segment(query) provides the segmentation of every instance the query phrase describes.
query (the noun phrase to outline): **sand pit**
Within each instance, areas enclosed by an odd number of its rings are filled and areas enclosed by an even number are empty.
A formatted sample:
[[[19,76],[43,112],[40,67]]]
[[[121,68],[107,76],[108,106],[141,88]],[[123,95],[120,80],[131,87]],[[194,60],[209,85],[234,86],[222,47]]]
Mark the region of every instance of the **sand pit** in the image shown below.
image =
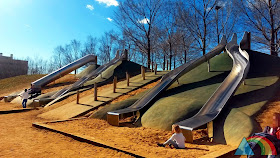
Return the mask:
[[[29,112],[10,114],[0,115],[0,128],[1,126],[0,135],[0,157],[132,157],[130,156],[113,150],[95,146],[85,143],[79,142],[70,138],[66,137],[62,135],[32,127],[32,123],[35,122],[46,121],[36,117],[40,110],[34,110]]]
[[[226,145],[216,144],[205,141],[197,141],[197,143],[193,144],[186,143],[186,149],[178,150],[167,147],[163,148],[156,145],[156,142],[160,142],[162,143],[170,137],[172,133],[168,131],[153,129],[142,127],[132,127],[134,126],[126,127],[116,127],[109,125],[106,121],[102,120],[94,119],[83,119],[81,120],[69,121],[65,122],[55,123],[48,123],[49,126],[59,130],[61,130],[80,135],[83,135],[96,138],[103,141],[108,145],[118,148],[123,149],[142,156],[149,157],[199,157],[212,152],[223,149],[229,147]],[[197,137],[201,137],[201,131],[194,134]]]

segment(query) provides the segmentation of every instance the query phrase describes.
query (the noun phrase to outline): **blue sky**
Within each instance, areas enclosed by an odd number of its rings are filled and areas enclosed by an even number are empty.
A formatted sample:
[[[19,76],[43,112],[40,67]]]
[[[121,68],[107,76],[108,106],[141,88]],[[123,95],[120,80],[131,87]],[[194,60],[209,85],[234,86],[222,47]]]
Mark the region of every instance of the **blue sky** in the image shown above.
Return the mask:
[[[114,0],[0,0],[0,52],[2,52],[4,56],[8,56],[13,53],[15,58],[20,59],[24,58],[28,56],[33,57],[39,57],[47,59],[51,56],[54,48],[59,45],[64,45],[68,43],[73,39],[76,39],[85,42],[87,36],[91,35],[95,37],[100,37],[104,32],[112,29],[117,30],[117,28],[112,21],[108,20],[108,18],[112,18],[114,13],[118,6],[118,1]]]

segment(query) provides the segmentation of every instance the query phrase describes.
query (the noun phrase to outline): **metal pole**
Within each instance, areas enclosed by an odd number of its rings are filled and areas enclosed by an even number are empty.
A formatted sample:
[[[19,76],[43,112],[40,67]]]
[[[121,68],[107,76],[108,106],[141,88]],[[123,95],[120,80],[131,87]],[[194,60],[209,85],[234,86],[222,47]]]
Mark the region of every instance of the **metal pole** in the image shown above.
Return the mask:
[[[97,85],[98,84],[94,83],[94,101],[97,101]]]

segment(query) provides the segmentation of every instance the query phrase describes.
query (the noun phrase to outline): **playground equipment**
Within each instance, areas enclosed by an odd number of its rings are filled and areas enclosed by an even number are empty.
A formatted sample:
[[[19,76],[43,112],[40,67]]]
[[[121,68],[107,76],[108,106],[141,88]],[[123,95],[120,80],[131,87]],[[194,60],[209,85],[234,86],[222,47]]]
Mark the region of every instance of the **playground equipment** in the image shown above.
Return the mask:
[[[231,42],[228,43],[226,47],[226,51],[233,60],[233,66],[231,72],[214,93],[195,116],[177,123],[183,131],[187,142],[193,142],[192,130],[196,129],[201,126],[207,124],[208,134],[210,138],[213,137],[213,121],[219,114],[229,99],[235,92],[239,86],[246,77],[249,70],[250,63],[249,60],[249,56],[246,51],[242,50],[237,44],[237,36],[235,33],[232,38]],[[244,48],[250,48],[249,42],[248,32],[245,32],[243,39],[240,44]]]
[[[124,50],[124,51],[120,57],[119,52],[118,50],[117,53],[114,59],[107,63],[99,67],[95,70],[88,74],[80,78],[80,79],[70,86],[64,88],[60,90],[53,95],[47,98],[38,99],[34,99],[34,103],[35,102],[40,105],[43,104],[48,104],[44,107],[47,107],[51,105],[56,102],[59,98],[69,92],[79,88],[86,82],[95,78],[108,68],[113,65],[122,60],[127,60],[127,50]]]
[[[68,74],[74,70],[75,70],[86,64],[90,62],[96,62],[96,56],[92,55],[87,55],[83,57],[55,71],[35,81],[31,83],[31,93],[41,93],[41,88],[51,82]]]
[[[141,112],[144,113],[147,108],[149,108],[147,105],[151,103],[156,98],[161,94],[173,83],[177,80],[183,75],[196,67],[204,62],[221,53],[225,48],[226,44],[226,39],[224,35],[220,43],[213,49],[207,54],[197,59],[187,63],[175,69],[164,76],[162,78],[159,84],[158,84],[153,88],[146,94],[134,103],[134,104],[127,108],[114,111],[110,112],[107,113],[107,121],[112,125],[119,126],[119,120],[128,116],[136,116],[136,122],[140,117],[140,110],[144,110]]]
[[[33,104],[37,106],[43,105],[47,105],[44,107],[47,107],[51,105],[60,99],[60,97],[61,97],[69,92],[80,88],[86,82],[95,78],[99,75],[105,70],[111,66],[115,64],[121,60],[127,60],[127,50],[125,50],[120,57],[119,52],[118,50],[115,58],[108,63],[98,67],[97,69],[82,77],[80,79],[70,86],[64,88],[60,90],[54,94],[49,97],[46,98],[34,99]]]
[[[31,88],[28,90],[30,94],[35,94],[35,96],[41,93],[41,89],[46,85],[51,82],[68,74],[74,70],[75,70],[88,63],[93,62],[96,64],[96,56],[92,55],[87,55],[83,57],[55,71],[31,83]],[[23,93],[23,90],[22,92],[9,95],[4,97],[5,102],[9,102],[13,100],[15,98]]]

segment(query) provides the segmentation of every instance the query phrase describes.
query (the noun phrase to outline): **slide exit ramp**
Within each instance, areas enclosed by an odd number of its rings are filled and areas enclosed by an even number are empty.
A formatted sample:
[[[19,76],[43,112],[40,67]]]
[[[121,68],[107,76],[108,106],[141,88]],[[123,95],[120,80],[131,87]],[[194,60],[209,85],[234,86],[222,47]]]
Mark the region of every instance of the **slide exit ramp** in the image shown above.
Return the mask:
[[[48,100],[50,102],[44,107],[47,107],[53,104],[54,103],[58,100],[64,95],[69,92],[76,89],[77,89],[84,85],[83,84],[89,80],[91,80],[97,77],[97,76],[102,74],[102,72],[109,68],[111,66],[117,63],[122,60],[127,60],[127,56],[128,54],[127,50],[123,50],[125,51],[120,55],[118,50],[117,53],[114,59],[109,62],[108,63],[98,67],[98,68],[87,75],[81,78],[73,84],[71,86],[67,87],[64,88],[59,91],[53,95],[49,98],[45,99],[46,98],[42,99],[45,104]],[[35,99],[34,102],[40,102],[40,99]]]
[[[230,73],[213,94],[196,115],[188,119],[182,121],[175,124],[179,125],[183,132],[188,142],[193,142],[192,130],[196,129],[201,126],[207,124],[209,137],[213,136],[213,121],[218,115],[231,96],[233,95],[239,86],[246,77],[249,70],[250,63],[249,60],[249,56],[246,51],[242,50],[237,44],[237,36],[238,35],[234,34],[231,41],[227,44],[226,49],[227,52],[233,61],[233,65],[232,69]],[[246,45],[248,33],[246,31],[240,45]]]
[[[225,48],[226,44],[226,40],[225,36],[223,36],[220,43],[208,53],[205,55],[195,60],[193,60],[177,68],[163,76],[160,82],[153,88],[147,93],[134,103],[134,104],[127,108],[114,111],[110,112],[107,112],[107,121],[112,125],[119,126],[119,120],[127,116],[133,116],[137,115],[137,118],[140,118],[140,110],[142,109],[150,103],[157,97],[162,93],[172,84],[183,75],[191,70],[215,56],[221,53]]]

